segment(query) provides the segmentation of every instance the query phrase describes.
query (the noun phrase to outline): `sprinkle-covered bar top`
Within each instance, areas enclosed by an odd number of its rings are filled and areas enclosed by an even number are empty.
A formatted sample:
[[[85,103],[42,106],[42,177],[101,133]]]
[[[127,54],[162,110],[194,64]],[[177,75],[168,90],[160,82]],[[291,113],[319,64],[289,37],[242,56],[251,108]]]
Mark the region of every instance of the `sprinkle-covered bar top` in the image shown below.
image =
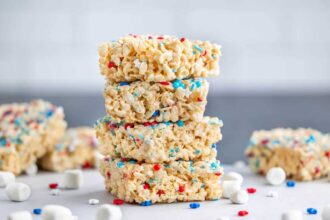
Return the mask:
[[[91,128],[87,127],[79,127],[77,128],[72,128],[68,129],[53,151],[49,152],[39,160],[39,164],[42,168],[47,170],[60,172],[67,169],[80,168],[91,168],[95,166],[95,153],[98,146],[98,142],[95,136],[95,130]]]
[[[21,103],[5,104],[0,106],[0,170],[10,171],[18,175],[30,165],[36,162],[36,159],[44,155],[48,151],[52,150],[55,146],[56,142],[60,139],[63,134],[66,127],[66,123],[64,120],[64,116],[63,109],[43,100],[35,100],[28,103]]]
[[[221,54],[219,45],[213,44],[207,41],[192,41],[185,38],[179,38],[172,36],[162,36],[130,35],[115,41],[104,43],[99,47],[99,64],[101,72],[109,81],[118,82],[146,81],[151,82],[172,81],[176,79],[207,77],[219,75],[219,61]]]
[[[118,198],[131,203],[135,202],[145,206],[158,202],[164,202],[168,203],[180,201],[192,201],[215,200],[220,198],[222,193],[219,183],[220,177],[223,171],[220,161],[215,160],[191,162],[192,161],[174,161],[169,164],[149,163],[139,163],[134,160],[119,159],[109,158],[105,158],[101,163],[100,172],[105,178],[106,189]]]
[[[330,145],[330,137],[316,130],[312,129],[298,128],[300,129],[290,129],[278,128],[269,131],[263,130],[253,132],[249,145],[246,151],[246,156],[248,157],[249,163],[253,171],[262,174],[266,174],[269,169],[276,166],[282,167],[285,170],[288,177],[298,180],[308,180],[317,179],[328,174],[329,169]]]
[[[217,118],[204,117],[201,121],[186,121],[188,122],[179,121],[175,123],[169,122],[158,123],[156,122],[140,124],[120,124],[112,123],[107,116],[97,121],[95,128],[96,130],[96,135],[100,143],[100,150],[102,154],[122,158],[130,158],[149,163],[160,163],[181,160],[189,161],[190,160],[205,160],[215,159],[217,154],[216,146],[216,142],[220,141],[222,137],[220,129],[223,125],[222,121]]]
[[[185,80],[177,80],[170,82],[164,82],[154,83],[137,81],[130,83],[107,83],[104,91],[105,103],[107,112],[115,122],[125,121],[131,123],[139,123],[157,121],[157,122],[170,121],[175,122],[180,120],[184,121],[191,120],[201,120],[203,116],[207,102],[206,98],[208,93],[209,83],[204,79],[187,79]]]

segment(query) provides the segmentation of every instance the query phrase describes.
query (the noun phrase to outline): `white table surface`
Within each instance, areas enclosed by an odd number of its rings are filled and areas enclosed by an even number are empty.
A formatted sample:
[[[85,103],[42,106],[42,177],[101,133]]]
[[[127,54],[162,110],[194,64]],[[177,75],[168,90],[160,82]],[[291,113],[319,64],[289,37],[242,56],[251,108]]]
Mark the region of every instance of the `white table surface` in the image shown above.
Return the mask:
[[[267,185],[263,177],[255,176],[247,168],[235,168],[231,166],[225,166],[225,172],[234,170],[241,173],[244,177],[243,188],[254,187],[258,190],[255,194],[250,194],[249,201],[246,205],[237,205],[231,204],[229,200],[222,199],[217,201],[201,202],[201,207],[198,209],[189,209],[189,203],[162,204],[158,204],[147,207],[143,207],[138,205],[125,204],[120,206],[123,213],[123,220],[137,219],[168,220],[199,220],[204,219],[211,220],[215,220],[223,216],[228,216],[232,219],[276,220],[280,219],[281,213],[286,210],[295,209],[299,209],[306,213],[306,208],[311,207],[315,208],[320,212],[316,215],[309,215],[305,214],[305,219],[321,219],[320,213],[323,207],[330,202],[330,183],[325,179],[313,182],[299,183],[293,188],[289,188],[284,185],[277,187]],[[105,203],[112,203],[113,197],[104,190],[103,179],[95,170],[84,171],[84,184],[82,188],[77,190],[63,190],[59,196],[53,196],[49,195],[48,184],[52,182],[58,182],[62,179],[62,174],[45,173],[40,173],[36,176],[31,177],[27,176],[18,177],[17,182],[22,182],[31,186],[32,190],[32,196],[28,201],[22,202],[12,202],[7,199],[4,189],[0,189],[0,220],[5,219],[8,214],[15,211],[28,210],[32,210],[35,208],[40,208],[47,204],[58,204],[63,205],[71,209],[74,215],[78,216],[78,220],[91,220],[95,219],[96,210],[99,205],[92,206],[87,203],[90,198],[96,198],[100,200],[100,204]],[[236,213],[240,210],[245,210],[249,211],[249,215],[245,217],[238,217]],[[277,191],[279,195],[275,198],[265,197],[268,191]],[[40,216],[33,215],[35,220],[40,219]]]

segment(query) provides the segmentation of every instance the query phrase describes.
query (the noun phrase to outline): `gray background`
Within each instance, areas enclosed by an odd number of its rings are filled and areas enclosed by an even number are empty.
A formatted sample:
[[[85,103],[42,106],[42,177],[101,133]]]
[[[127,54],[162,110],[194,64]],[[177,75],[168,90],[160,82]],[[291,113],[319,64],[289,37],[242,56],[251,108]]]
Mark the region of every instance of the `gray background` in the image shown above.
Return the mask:
[[[130,33],[142,34],[147,33],[171,34],[195,39],[208,40],[223,45],[223,54],[220,77],[210,79],[211,83],[209,99],[206,114],[222,118],[224,122],[223,134],[224,138],[220,145],[220,158],[226,163],[243,158],[243,150],[252,131],[256,129],[279,127],[312,127],[330,133],[330,1],[320,0],[262,0],[239,0],[235,1],[219,0],[181,0],[154,1],[150,0],[105,0],[99,1],[77,0],[45,0],[41,1],[33,0],[0,0],[0,103],[19,101],[27,101],[33,98],[44,98],[64,106],[69,126],[92,125],[97,118],[105,114],[101,95],[104,85],[104,80],[98,69],[97,47],[103,41],[113,40]]]

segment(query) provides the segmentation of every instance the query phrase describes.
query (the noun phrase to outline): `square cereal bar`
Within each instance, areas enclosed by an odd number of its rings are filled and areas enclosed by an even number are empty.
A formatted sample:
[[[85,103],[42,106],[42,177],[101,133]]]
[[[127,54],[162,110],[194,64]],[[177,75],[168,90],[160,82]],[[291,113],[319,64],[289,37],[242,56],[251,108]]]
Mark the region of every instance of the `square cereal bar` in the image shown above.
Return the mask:
[[[219,183],[220,177],[223,171],[219,161],[215,160],[209,161],[199,161],[195,162],[189,161],[175,161],[168,164],[155,164],[139,163],[134,160],[127,160],[110,158],[105,158],[101,163],[99,170],[105,178],[106,189],[116,197],[131,203],[135,202],[144,205],[158,202],[169,203],[180,201],[199,201],[220,199],[222,192]]]
[[[269,131],[263,130],[254,132],[250,140],[250,143],[246,151],[246,153],[251,169],[255,172],[265,175],[270,168],[275,167],[282,167],[285,171],[288,178],[303,181],[317,179],[328,175],[329,169],[329,160],[330,152],[325,150],[330,149],[330,138],[317,130],[300,128],[295,130],[291,129],[278,128]]]
[[[100,150],[102,154],[122,158],[130,158],[149,163],[160,163],[181,160],[189,161],[190,160],[210,160],[216,158],[217,152],[215,143],[221,140],[222,136],[220,130],[222,126],[222,121],[217,118],[205,117],[200,121],[186,121],[188,122],[179,121],[175,123],[169,122],[158,123],[130,124],[119,124],[111,122],[107,116],[98,120],[95,127],[96,131],[96,135],[100,143]]]
[[[206,41],[193,41],[183,38],[180,39],[172,36],[147,36],[129,35],[118,40],[101,44],[99,51],[99,64],[101,72],[109,81],[118,82],[146,81],[151,82],[171,81],[176,79],[193,78],[215,76],[219,74],[219,59],[221,55],[220,46]]]
[[[64,119],[63,109],[43,100],[36,100],[29,103],[21,103],[5,104],[0,106],[0,170],[6,171],[10,171],[17,175],[22,172],[31,165],[36,162],[37,158],[42,157],[45,153],[54,149],[56,144],[64,133],[66,126]]]
[[[87,127],[80,127],[76,128],[71,128],[67,130],[65,134],[56,146],[54,150],[49,152],[38,161],[38,163],[42,168],[46,170],[60,172],[68,169],[79,168],[91,168],[95,166],[95,155],[97,148],[98,144],[97,140],[95,136],[95,130],[91,128]]]
[[[179,120],[185,121],[190,120],[201,120],[203,116],[207,102],[206,98],[208,93],[209,83],[204,79],[187,79],[185,80],[177,80],[170,82],[151,83],[138,81],[130,83],[107,83],[104,92],[106,110],[108,114],[114,122],[119,122],[124,121],[128,123],[139,123],[157,121],[157,122],[170,121],[175,122]]]

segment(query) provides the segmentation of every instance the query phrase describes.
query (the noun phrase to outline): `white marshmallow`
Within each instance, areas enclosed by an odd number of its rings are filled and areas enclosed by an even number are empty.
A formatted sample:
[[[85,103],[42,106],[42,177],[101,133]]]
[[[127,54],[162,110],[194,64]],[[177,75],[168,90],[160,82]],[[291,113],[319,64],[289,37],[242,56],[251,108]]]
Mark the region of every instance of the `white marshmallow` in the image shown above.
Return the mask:
[[[10,200],[19,202],[27,200],[30,196],[31,194],[31,190],[29,186],[23,183],[13,183],[9,185],[8,185],[5,190],[7,196]]]
[[[99,204],[99,200],[97,199],[89,199],[88,203],[91,205],[94,205]]]
[[[8,186],[10,184],[15,182],[15,175],[11,172],[0,171],[0,188]]]
[[[271,191],[267,193],[266,196],[269,197],[277,197],[278,196],[278,192],[274,191]]]
[[[38,168],[36,164],[33,164],[29,166],[25,171],[25,173],[29,176],[33,176],[37,174],[38,170]]]
[[[226,181],[222,181],[222,185],[223,195],[224,198],[230,198],[233,193],[239,190],[240,190],[241,186],[239,181],[233,180],[224,180]]]
[[[105,204],[98,208],[96,215],[96,220],[120,220],[122,217],[122,213],[119,207],[111,205]]]
[[[282,214],[282,218],[280,219],[285,220],[303,220],[303,215],[301,211],[297,210],[292,210],[288,211]]]
[[[325,206],[322,211],[322,220],[330,220],[330,204],[329,204]]]
[[[238,204],[244,204],[248,202],[248,196],[249,198],[247,191],[245,190],[239,190],[235,192],[231,195],[230,199],[233,203]]]
[[[83,183],[83,175],[81,170],[80,169],[77,169],[73,170],[69,170],[65,171],[64,176],[64,182],[63,184],[65,188],[70,189],[77,189],[81,187]]]
[[[237,180],[240,184],[240,186],[243,182],[243,178],[242,175],[236,172],[230,172],[226,174],[225,174],[223,178],[223,181],[230,180]]]
[[[33,219],[31,213],[27,211],[18,211],[20,212],[15,212],[10,214],[7,218],[7,220],[31,220]]]
[[[272,167],[267,173],[266,178],[269,184],[274,185],[280,185],[284,183],[286,179],[286,175],[284,170],[280,167]]]
[[[74,215],[73,217],[72,214],[71,210],[63,206],[57,205],[48,205],[42,208],[43,212],[42,210],[41,220],[70,220],[74,219]]]

